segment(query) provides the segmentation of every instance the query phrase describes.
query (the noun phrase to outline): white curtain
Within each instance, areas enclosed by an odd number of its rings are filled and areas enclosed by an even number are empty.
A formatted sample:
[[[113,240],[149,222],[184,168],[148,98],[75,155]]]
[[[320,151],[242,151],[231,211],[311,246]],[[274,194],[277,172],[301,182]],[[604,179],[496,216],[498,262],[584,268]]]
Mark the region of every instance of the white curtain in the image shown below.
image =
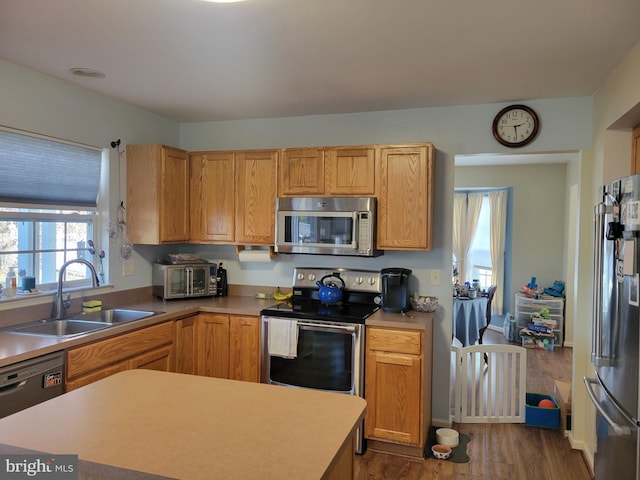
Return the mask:
[[[507,201],[508,197],[507,191],[502,190],[488,193],[490,205],[490,251],[492,267],[492,284],[496,285],[497,287],[492,303],[492,312],[501,315],[503,311],[504,271],[504,259],[506,228]]]
[[[456,257],[460,284],[464,283],[468,276],[466,261],[469,249],[472,243],[476,230],[482,204],[483,194],[479,193],[471,193],[467,194],[457,193],[454,196],[453,229],[453,253]]]

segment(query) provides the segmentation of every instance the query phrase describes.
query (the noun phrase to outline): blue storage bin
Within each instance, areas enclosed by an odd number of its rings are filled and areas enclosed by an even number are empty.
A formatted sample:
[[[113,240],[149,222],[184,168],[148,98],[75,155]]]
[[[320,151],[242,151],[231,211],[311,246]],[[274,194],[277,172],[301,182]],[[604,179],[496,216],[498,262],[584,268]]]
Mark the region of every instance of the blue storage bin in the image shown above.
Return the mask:
[[[561,414],[558,402],[553,397],[549,395],[533,393],[526,393],[525,418],[525,422],[527,425],[547,428],[560,428],[560,424]],[[557,408],[543,408],[537,406],[539,402],[544,399],[548,399],[552,401]]]

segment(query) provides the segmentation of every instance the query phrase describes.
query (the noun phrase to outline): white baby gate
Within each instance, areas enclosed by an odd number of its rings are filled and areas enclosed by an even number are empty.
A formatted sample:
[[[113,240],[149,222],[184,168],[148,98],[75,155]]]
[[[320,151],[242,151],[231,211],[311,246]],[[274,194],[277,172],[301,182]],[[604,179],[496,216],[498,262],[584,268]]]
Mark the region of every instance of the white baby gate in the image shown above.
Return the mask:
[[[525,423],[526,374],[526,351],[523,347],[512,345],[478,345],[463,347],[452,345],[454,367],[452,373],[455,377],[453,397],[453,421],[459,423]]]

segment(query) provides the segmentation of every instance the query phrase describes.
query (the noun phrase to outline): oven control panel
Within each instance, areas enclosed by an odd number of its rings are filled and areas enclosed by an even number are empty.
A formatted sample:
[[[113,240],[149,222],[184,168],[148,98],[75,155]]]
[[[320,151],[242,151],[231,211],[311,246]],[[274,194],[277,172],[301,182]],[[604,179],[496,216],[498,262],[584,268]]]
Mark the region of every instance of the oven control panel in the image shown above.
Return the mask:
[[[346,290],[376,293],[381,293],[381,280],[380,271],[368,270],[362,270],[339,268],[295,267],[293,277],[293,287],[304,288],[316,288],[316,282],[320,281],[327,276],[338,276],[344,281]]]

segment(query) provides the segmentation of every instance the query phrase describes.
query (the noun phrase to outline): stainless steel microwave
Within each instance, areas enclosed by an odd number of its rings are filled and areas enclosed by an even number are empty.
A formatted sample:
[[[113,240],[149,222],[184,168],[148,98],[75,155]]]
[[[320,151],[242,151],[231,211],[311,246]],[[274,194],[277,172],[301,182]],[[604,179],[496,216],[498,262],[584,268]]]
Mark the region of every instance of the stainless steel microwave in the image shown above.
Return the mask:
[[[216,265],[209,263],[169,264],[154,263],[152,273],[152,290],[154,295],[163,299],[170,299],[196,297],[214,296],[217,294],[216,269]]]
[[[376,249],[376,197],[279,197],[276,201],[276,251],[286,253],[341,255],[362,256],[377,256],[384,253]]]

